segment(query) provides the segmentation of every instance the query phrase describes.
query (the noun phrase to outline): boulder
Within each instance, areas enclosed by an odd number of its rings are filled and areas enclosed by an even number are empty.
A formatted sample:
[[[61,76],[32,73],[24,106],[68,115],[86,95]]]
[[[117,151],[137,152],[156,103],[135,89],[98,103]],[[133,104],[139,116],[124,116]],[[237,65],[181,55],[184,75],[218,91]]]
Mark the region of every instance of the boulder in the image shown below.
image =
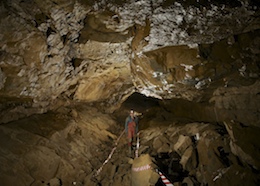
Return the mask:
[[[168,143],[164,143],[157,151],[157,153],[166,153],[170,151],[170,145]]]
[[[154,138],[152,145],[154,150],[156,151],[154,152],[160,153],[165,152],[169,152],[170,150],[170,144],[169,140],[162,135],[157,136],[159,137]]]
[[[159,178],[159,174],[157,173],[156,172],[153,167],[154,167],[153,163],[149,154],[144,154],[139,157],[134,159],[131,172],[132,176],[132,186],[140,186],[151,185],[155,185]]]
[[[228,122],[224,122],[226,128],[231,139],[230,142],[230,146],[231,150],[234,155],[238,156],[241,161],[252,166],[255,169],[259,170],[260,168],[260,154],[259,150],[255,150],[259,147],[260,134],[259,136],[260,130],[258,127],[252,126],[246,126],[240,123],[234,121],[230,121]]]
[[[160,148],[163,144],[163,142],[159,139],[161,138],[157,137],[153,140],[153,148],[156,149]]]
[[[183,179],[185,180],[182,181],[182,185],[183,184],[187,186],[194,186],[194,184],[192,180],[190,179],[192,178],[187,177]]]
[[[197,145],[198,155],[198,159],[199,163],[196,175],[197,179],[200,183],[209,183],[209,185],[213,184],[212,178],[215,173],[217,170],[225,168],[227,166],[223,161],[217,148],[221,146],[226,148],[224,142],[222,138],[217,132],[209,130],[202,133],[199,140]]]
[[[182,156],[187,148],[192,145],[192,142],[190,137],[188,136],[180,135],[177,142],[174,146],[174,150],[181,156]]]
[[[196,169],[197,164],[196,155],[195,151],[192,146],[189,146],[184,153],[181,158],[180,163],[182,165],[183,169],[184,169],[188,171],[192,171],[195,167]]]

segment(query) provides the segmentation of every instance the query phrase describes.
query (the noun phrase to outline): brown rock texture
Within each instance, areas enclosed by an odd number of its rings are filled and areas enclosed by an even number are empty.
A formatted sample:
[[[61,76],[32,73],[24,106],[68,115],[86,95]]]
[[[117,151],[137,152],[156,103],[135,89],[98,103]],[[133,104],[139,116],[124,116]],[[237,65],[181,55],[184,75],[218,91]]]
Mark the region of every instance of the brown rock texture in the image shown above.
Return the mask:
[[[107,112],[113,112],[134,92],[161,99],[181,98],[190,101],[207,103],[211,105],[215,101],[215,108],[220,110],[218,92],[223,90],[240,100],[228,113],[226,117],[239,116],[242,106],[247,103],[242,96],[248,97],[247,93],[233,93],[233,87],[242,87],[249,88],[255,84],[255,89],[259,89],[259,69],[258,65],[259,57],[259,23],[258,19],[259,9],[254,1],[218,1],[211,3],[207,1],[199,2],[188,1],[184,2],[175,1],[171,3],[164,1],[153,2],[149,1],[97,1],[93,2],[77,1],[27,1],[11,0],[1,2],[1,29],[0,95],[2,99],[8,99],[11,104],[2,103],[4,109],[1,110],[1,121],[6,122],[35,113],[43,113],[49,110],[57,109],[61,105],[65,105],[72,101],[78,101],[94,103]],[[11,110],[18,115],[14,118],[5,110]],[[227,97],[225,101],[227,105],[231,105],[232,99]],[[249,96],[253,99],[258,99],[257,92]],[[257,112],[258,105],[254,105],[252,112]],[[253,122],[259,118],[258,114],[254,118]]]
[[[260,36],[259,3],[255,0],[218,0],[214,1],[204,0],[169,1],[165,0],[152,1],[144,0],[98,0],[94,1],[78,0],[1,0],[0,5],[0,165],[0,185],[52,186],[69,185],[131,185],[131,163],[135,161],[126,154],[127,139],[123,136],[119,144],[114,144],[123,129],[125,117],[131,108],[138,112],[141,119],[140,127],[141,133],[139,154],[149,154],[152,160],[175,184],[204,185],[259,185],[259,148],[258,141],[260,122]],[[113,156],[100,173],[95,176],[96,171],[100,168],[114,146],[118,146]]]

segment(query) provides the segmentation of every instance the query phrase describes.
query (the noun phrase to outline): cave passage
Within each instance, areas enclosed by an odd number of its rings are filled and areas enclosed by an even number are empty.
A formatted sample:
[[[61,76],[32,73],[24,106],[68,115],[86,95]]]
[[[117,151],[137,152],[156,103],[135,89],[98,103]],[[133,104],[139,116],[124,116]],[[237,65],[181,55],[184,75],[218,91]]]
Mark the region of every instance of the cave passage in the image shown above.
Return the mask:
[[[233,174],[233,171],[242,169],[246,170],[245,174],[249,175],[254,180],[252,184],[258,183],[257,174],[251,172],[256,170],[250,166],[245,164],[242,159],[237,156],[231,148],[230,143],[230,136],[229,125],[235,127],[238,123],[227,122],[217,120],[214,110],[203,104],[195,103],[180,99],[164,100],[160,100],[153,98],[147,97],[138,93],[134,93],[124,102],[119,110],[116,113],[119,123],[124,123],[124,116],[127,116],[130,109],[136,110],[139,114],[140,119],[139,128],[141,132],[140,139],[140,146],[139,155],[144,154],[150,154],[156,167],[164,173],[168,180],[175,184],[180,183],[183,185],[196,185],[207,184],[212,185],[220,178],[220,174]],[[239,181],[231,179],[224,179],[220,181],[224,186]],[[160,186],[164,185],[161,177],[155,185]],[[127,141],[122,148],[127,152]],[[246,152],[254,153],[253,149],[248,148]],[[245,134],[245,132],[240,131],[242,128],[238,126],[237,130]],[[204,117],[211,114],[213,118]],[[240,139],[242,136],[237,135],[235,138]],[[253,140],[248,144],[254,144]],[[197,115],[203,116],[200,119]],[[210,172],[214,169],[216,172]],[[256,128],[257,132],[260,129]],[[207,113],[206,111],[214,113]]]
[[[140,119],[139,127],[140,131],[140,147],[138,151],[138,158],[148,154],[151,158],[153,167],[162,171],[173,184],[190,185],[213,185],[217,183],[224,185],[229,185],[235,183],[239,186],[241,179],[252,185],[257,185],[259,181],[257,164],[246,161],[244,155],[245,151],[249,157],[254,157],[256,147],[258,147],[259,127],[249,127],[241,123],[228,121],[218,122],[199,121],[190,114],[188,107],[192,108],[193,103],[181,99],[171,100],[160,100],[147,97],[138,93],[134,93],[122,104],[121,108],[111,114],[105,113],[86,103],[77,103],[43,114],[37,114],[15,121],[0,125],[1,148],[0,163],[6,169],[1,169],[0,181],[1,185],[18,185],[13,179],[9,179],[17,170],[21,173],[16,177],[19,182],[26,178],[25,182],[35,185],[51,185],[55,183],[64,186],[75,182],[82,185],[104,185],[108,183],[130,185],[133,179],[132,166],[135,166],[135,156],[136,140],[133,144],[133,154],[129,156],[127,136],[123,134],[117,145],[115,143],[124,128],[124,121],[130,109],[134,109],[139,115]],[[116,147],[108,162],[102,167],[102,171],[96,178],[92,175],[99,169],[109,156],[114,147]],[[145,174],[157,180],[153,185],[162,186],[162,179],[150,174]],[[234,151],[235,147],[244,151]],[[233,179],[237,173],[239,177]],[[23,169],[28,166],[28,170]],[[36,181],[31,181],[32,177]],[[15,171],[12,167],[16,167]]]
[[[260,54],[260,41],[259,0],[190,0],[180,1],[162,0],[158,1],[144,0],[88,0],[2,0],[0,6],[0,186],[129,186],[164,185],[160,171],[176,186],[245,186],[260,186],[260,181]],[[125,132],[125,121],[132,108],[139,119],[139,131],[133,138],[135,121],[128,117],[130,131]]]

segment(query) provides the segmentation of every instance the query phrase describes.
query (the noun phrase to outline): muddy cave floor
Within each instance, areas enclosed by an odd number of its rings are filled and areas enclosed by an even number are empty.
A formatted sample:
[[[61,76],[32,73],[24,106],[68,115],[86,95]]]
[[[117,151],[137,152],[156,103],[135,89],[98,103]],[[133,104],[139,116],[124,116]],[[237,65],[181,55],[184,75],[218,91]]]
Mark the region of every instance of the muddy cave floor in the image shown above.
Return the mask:
[[[0,126],[1,145],[0,152],[0,185],[25,185],[40,186],[69,185],[73,184],[86,186],[95,185],[101,186],[106,185],[131,185],[131,170],[134,153],[129,157],[126,136],[122,135],[116,147],[115,143],[124,129],[124,121],[130,109],[136,110],[140,114],[140,145],[139,154],[149,154],[157,168],[164,172],[175,185],[246,185],[259,185],[260,179],[258,167],[254,167],[243,161],[243,153],[235,155],[230,150],[230,136],[223,123],[207,123],[191,121],[184,118],[166,118],[161,115],[166,110],[161,110],[158,100],[140,97],[140,95],[134,95],[127,100],[117,112],[110,114],[101,113],[98,109],[83,104],[60,109],[56,112],[49,112],[45,114],[36,115],[6,124]],[[247,150],[241,145],[249,157],[255,159],[259,146],[256,142],[259,138],[259,129],[253,129],[255,133],[248,131],[249,135],[256,134],[246,141]],[[104,164],[100,173],[94,176],[105,161],[115,146],[115,150],[108,162]],[[160,178],[155,186],[163,185]],[[194,139],[198,132],[201,140]],[[13,180],[15,174],[17,182]],[[244,137],[248,133],[243,133]],[[252,150],[252,146],[257,150]]]

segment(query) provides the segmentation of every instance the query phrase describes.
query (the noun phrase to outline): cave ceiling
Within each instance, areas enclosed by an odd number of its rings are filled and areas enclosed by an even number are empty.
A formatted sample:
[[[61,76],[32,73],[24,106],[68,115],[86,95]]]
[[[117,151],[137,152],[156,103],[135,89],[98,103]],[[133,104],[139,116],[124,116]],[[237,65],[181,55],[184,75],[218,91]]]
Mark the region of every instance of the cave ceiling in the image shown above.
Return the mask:
[[[142,0],[138,1],[126,1],[104,0],[100,1],[72,0],[7,0],[0,2],[0,80],[1,118],[5,114],[5,110],[13,113],[20,112],[15,117],[27,115],[34,113],[42,113],[73,101],[91,103],[100,103],[107,111],[112,112],[134,92],[160,99],[168,99],[179,98],[190,101],[214,104],[219,107],[228,107],[224,101],[223,94],[231,95],[241,95],[238,90],[243,90],[243,95],[259,100],[259,61],[260,29],[259,6],[257,1],[244,0],[226,1],[219,0],[215,1],[200,0],[172,1],[163,0],[155,1]],[[253,105],[257,109],[260,105]],[[242,105],[236,102],[236,106]]]

